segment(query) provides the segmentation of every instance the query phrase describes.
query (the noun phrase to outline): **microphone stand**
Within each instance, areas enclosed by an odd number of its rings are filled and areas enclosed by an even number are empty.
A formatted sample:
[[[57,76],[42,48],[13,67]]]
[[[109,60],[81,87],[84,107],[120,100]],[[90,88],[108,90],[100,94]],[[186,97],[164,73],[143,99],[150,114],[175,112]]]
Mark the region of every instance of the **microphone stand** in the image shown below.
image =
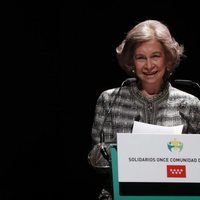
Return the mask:
[[[100,140],[101,148],[101,152],[104,158],[108,161],[110,161],[110,157],[104,145],[103,145],[105,141],[105,137],[103,129],[104,127],[104,125],[113,107],[113,106],[115,103],[119,95],[122,88],[125,84],[129,84],[134,81],[136,81],[136,78],[129,78],[125,80],[124,80],[120,86],[111,104],[109,109],[105,115],[104,122],[103,120],[102,126],[100,132]]]

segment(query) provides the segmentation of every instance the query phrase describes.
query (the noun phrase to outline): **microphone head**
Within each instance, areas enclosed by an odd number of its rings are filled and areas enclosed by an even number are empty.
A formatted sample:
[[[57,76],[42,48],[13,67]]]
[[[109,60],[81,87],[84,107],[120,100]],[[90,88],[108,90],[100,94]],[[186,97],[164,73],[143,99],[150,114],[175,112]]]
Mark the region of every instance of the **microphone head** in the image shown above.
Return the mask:
[[[174,79],[175,83],[176,83],[184,85],[193,85],[194,84],[193,81],[189,80],[180,79],[176,79],[175,81]]]
[[[196,82],[189,80],[180,79],[176,79],[175,81],[174,79],[174,82],[179,84],[186,85],[190,85],[197,86],[200,90],[200,85]]]
[[[174,82],[178,84],[185,86],[183,85],[188,86],[196,86],[200,91],[200,85],[196,82],[189,80],[179,79],[174,80]],[[184,90],[189,93],[196,95],[194,96],[200,96],[196,94],[196,92],[191,90],[191,88],[188,89],[184,87]]]
[[[121,86],[128,85],[131,83],[136,81],[136,78],[127,78],[126,80],[122,82]]]

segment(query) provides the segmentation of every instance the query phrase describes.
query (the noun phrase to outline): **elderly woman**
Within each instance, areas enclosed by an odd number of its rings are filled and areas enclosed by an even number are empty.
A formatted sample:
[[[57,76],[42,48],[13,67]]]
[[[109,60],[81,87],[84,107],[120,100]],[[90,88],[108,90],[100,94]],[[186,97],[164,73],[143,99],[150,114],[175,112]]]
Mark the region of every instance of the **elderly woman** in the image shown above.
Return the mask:
[[[166,126],[170,126],[183,125],[183,133],[200,134],[200,102],[198,98],[193,95],[180,90],[172,86],[169,81],[169,78],[179,64],[183,55],[184,47],[177,42],[171,35],[167,26],[160,22],[155,20],[147,20],[138,24],[129,31],[120,45],[116,48],[117,58],[121,67],[126,71],[128,75],[137,78],[132,82],[119,88],[109,89],[101,93],[97,101],[94,120],[91,134],[92,140],[92,149],[89,153],[89,163],[95,168],[109,173],[109,160],[102,151],[102,142],[104,149],[109,155],[109,143],[116,143],[116,133],[130,133],[135,120],[151,124]],[[110,183],[102,189],[99,199],[112,199],[112,187]],[[101,137],[104,136],[102,141]]]

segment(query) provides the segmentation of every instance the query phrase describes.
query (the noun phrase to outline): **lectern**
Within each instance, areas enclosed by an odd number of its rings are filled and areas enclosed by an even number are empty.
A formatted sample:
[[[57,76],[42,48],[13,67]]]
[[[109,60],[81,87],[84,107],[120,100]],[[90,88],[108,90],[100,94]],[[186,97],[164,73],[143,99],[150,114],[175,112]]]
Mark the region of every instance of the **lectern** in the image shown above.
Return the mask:
[[[160,182],[154,183],[147,180],[146,184],[145,181],[132,183],[133,182],[128,181],[128,183],[123,183],[119,182],[118,153],[118,144],[114,144],[110,146],[111,154],[111,160],[112,174],[113,188],[113,192],[114,200],[200,200],[200,194],[199,190],[200,182],[196,181],[194,182],[196,183],[191,183],[186,181],[185,183],[180,182],[174,182],[176,183],[170,182]],[[150,192],[150,194],[148,189],[145,189],[145,187],[151,187],[155,189],[155,190]],[[162,187],[169,188],[166,190],[165,188],[165,193],[159,192],[160,187],[162,191]],[[200,162],[200,158],[198,157],[197,156],[196,166],[197,164],[199,168]],[[173,188],[178,188],[178,190],[179,194],[176,194],[175,195],[176,191],[173,196],[173,192],[176,190]],[[200,150],[198,146],[199,152],[196,154],[200,156]],[[128,143],[126,149],[130,148],[129,144]],[[137,188],[140,188],[140,191],[137,191]],[[174,191],[170,192],[171,190],[175,190]],[[135,186],[138,184],[140,186]],[[157,189],[158,193],[156,191]],[[198,138],[199,140],[199,135]]]

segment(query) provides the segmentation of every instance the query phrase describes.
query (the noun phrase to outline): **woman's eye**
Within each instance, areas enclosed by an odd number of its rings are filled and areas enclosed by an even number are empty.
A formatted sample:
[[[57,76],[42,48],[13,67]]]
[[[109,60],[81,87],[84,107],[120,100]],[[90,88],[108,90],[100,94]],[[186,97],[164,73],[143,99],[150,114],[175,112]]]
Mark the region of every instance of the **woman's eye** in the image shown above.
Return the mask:
[[[155,55],[154,54],[153,59],[157,59],[161,57],[160,55]]]
[[[140,60],[145,59],[144,57],[136,57],[136,60]]]
[[[155,55],[152,57],[161,57],[159,55]]]

